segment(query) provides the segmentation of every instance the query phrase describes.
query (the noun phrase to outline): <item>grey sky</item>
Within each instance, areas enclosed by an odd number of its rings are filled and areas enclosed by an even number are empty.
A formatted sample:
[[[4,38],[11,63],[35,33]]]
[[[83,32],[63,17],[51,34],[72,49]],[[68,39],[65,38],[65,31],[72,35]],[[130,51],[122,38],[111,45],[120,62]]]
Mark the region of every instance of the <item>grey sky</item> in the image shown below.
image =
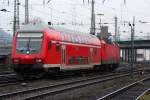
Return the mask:
[[[83,4],[82,0],[53,0],[48,4],[43,5],[43,0],[29,0],[29,4],[30,19],[39,18],[40,18],[46,22],[51,21],[55,24],[61,23],[63,22],[67,24],[65,25],[58,25],[60,26],[88,33],[89,31],[90,26],[91,8],[90,4],[87,3],[88,0],[84,0],[86,4]],[[122,4],[124,0],[108,0],[103,4],[102,5],[102,0],[95,0],[96,4],[95,5],[95,14],[102,13],[104,14],[104,16],[101,16],[102,20],[102,22],[111,23],[110,25],[109,23],[109,32],[114,33],[114,17],[116,16],[118,17],[118,21],[120,28],[120,33],[122,37],[128,37],[130,34],[130,27],[122,22],[127,21],[133,22],[132,21],[133,16],[137,17],[136,18],[136,35],[146,35],[147,32],[150,32],[150,27],[149,29],[150,24],[150,15],[149,11],[150,7],[150,0],[126,0],[126,5]],[[0,28],[2,28],[5,30],[12,30],[12,24],[9,23],[13,20],[13,1],[15,0],[8,0],[10,1],[10,5],[8,7],[7,2],[7,0],[0,0],[0,9],[6,8],[11,12],[6,13],[4,12],[0,12]],[[20,0],[21,4],[20,9],[20,19],[23,24],[24,20],[24,0]],[[96,16],[96,24],[100,22],[99,21],[100,16]],[[139,20],[149,22],[145,24],[139,23]],[[73,24],[77,23],[76,24],[78,25],[71,25]],[[126,31],[125,33],[121,31]],[[49,0],[45,0],[46,2]],[[97,25],[99,28],[98,24]],[[142,32],[144,33],[139,33]]]

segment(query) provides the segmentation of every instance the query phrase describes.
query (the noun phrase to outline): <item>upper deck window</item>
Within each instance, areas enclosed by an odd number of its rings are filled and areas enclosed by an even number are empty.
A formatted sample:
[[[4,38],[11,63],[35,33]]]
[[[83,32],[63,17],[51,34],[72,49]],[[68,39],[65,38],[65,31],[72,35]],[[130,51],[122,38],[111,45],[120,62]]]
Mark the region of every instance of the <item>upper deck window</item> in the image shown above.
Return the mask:
[[[51,50],[52,46],[52,42],[50,40],[48,43],[48,49]]]
[[[60,45],[57,41],[56,43],[56,52],[59,52],[60,50]]]

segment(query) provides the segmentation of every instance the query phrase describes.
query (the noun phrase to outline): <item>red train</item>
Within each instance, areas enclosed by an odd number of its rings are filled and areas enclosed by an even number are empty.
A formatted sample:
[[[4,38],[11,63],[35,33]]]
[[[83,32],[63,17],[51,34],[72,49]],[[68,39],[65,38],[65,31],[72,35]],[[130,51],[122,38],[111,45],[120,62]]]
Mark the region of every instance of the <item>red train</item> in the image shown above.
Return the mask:
[[[114,69],[118,67],[120,56],[119,50],[119,46],[117,44],[111,43],[113,44],[108,44],[104,41],[103,40],[99,40],[96,36],[88,34],[84,34],[73,32],[69,30],[54,28],[42,25],[42,24],[37,23],[33,23],[25,26],[16,33],[13,40],[12,57],[13,67],[16,72],[20,74],[24,77],[33,77],[31,76],[39,77],[48,72],[53,71],[67,70],[78,69],[98,68],[105,69]]]

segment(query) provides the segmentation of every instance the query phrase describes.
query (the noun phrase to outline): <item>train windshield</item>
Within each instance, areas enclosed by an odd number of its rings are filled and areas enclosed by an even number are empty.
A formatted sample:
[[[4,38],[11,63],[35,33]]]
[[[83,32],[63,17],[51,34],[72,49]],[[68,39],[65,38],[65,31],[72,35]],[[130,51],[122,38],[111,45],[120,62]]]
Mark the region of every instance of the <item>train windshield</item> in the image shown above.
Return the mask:
[[[17,40],[17,44],[16,49],[17,53],[28,54],[35,54],[39,53],[41,49],[42,41],[43,34],[41,33],[18,33]]]

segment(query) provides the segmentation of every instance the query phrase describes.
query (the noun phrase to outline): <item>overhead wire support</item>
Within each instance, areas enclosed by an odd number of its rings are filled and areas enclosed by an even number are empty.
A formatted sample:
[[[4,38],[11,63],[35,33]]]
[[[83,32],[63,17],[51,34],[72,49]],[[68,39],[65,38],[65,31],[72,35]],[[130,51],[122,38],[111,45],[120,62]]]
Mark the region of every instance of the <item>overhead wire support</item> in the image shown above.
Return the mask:
[[[17,6],[17,10],[16,15],[17,15],[16,20],[16,28],[17,30],[20,29],[20,23],[19,12],[19,8],[20,4],[19,0],[17,0],[17,4],[16,2]]]
[[[47,3],[48,4],[51,0],[48,0]]]
[[[28,4],[28,0],[25,0],[25,24],[28,24],[29,22],[29,13]]]
[[[134,55],[135,57],[134,48],[134,36],[135,32],[134,34],[135,30],[135,17],[133,17],[133,23],[131,24],[130,22],[129,25],[131,28],[131,74],[133,74],[134,60],[135,62]]]
[[[134,60],[134,55],[135,57],[134,50],[134,41],[135,29],[135,15],[133,18],[133,25],[132,23],[133,27],[131,39],[132,45],[132,66],[133,68]]]
[[[95,10],[94,12],[95,6],[95,0],[92,0],[91,7],[91,21],[90,34],[95,35],[96,30],[95,25]],[[86,0],[83,0],[83,4],[85,1]],[[89,0],[88,0],[88,4],[89,2]],[[102,1],[105,2],[105,1],[106,0]]]
[[[16,28],[16,0],[14,0],[14,15],[13,28],[13,36],[15,36]]]
[[[115,15],[115,42],[119,41],[118,40],[118,32],[117,34],[118,30],[117,32],[118,27],[117,22],[117,17]]]
[[[95,34],[95,18],[94,5],[95,1],[93,0],[92,0],[92,4],[90,5],[92,5],[91,12],[91,25],[90,34],[96,35]]]

